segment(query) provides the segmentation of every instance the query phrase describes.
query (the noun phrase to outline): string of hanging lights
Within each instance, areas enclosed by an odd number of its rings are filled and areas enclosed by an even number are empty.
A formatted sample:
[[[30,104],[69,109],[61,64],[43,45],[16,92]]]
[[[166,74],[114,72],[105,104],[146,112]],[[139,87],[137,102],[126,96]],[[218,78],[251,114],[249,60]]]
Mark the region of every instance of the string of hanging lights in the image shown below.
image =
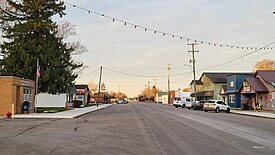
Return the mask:
[[[126,26],[133,26],[134,28],[138,28],[142,29],[146,32],[150,31],[154,33],[155,34],[160,34],[163,36],[168,36],[182,40],[186,40],[188,42],[192,42],[209,45],[209,46],[220,47],[233,48],[245,50],[272,50],[273,47],[256,47],[240,46],[227,44],[210,42],[204,40],[191,38],[184,36],[173,34],[162,31],[161,31],[137,24],[136,24],[126,21],[116,18],[100,13],[96,12],[97,11],[90,10],[86,8],[78,6],[74,4],[67,2],[64,3],[66,4],[73,7],[73,8],[77,8],[87,12],[89,14],[93,14],[101,16],[111,20],[113,22],[119,22]]]

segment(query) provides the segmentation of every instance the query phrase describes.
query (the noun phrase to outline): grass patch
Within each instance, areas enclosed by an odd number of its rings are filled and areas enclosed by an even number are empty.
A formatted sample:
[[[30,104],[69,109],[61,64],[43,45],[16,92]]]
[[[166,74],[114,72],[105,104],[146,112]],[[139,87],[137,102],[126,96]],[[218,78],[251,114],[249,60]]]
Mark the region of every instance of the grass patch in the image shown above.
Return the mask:
[[[38,107],[37,110],[38,113],[53,113],[60,112],[68,110],[72,110],[71,109],[67,109],[64,107]]]

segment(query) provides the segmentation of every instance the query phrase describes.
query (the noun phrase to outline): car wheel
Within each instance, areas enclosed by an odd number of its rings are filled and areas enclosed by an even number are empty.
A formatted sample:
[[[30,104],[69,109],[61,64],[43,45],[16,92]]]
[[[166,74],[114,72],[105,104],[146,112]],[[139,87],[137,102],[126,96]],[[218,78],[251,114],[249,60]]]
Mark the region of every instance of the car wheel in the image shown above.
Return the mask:
[[[215,110],[216,113],[219,113],[220,110],[218,106]]]
[[[189,110],[192,108],[188,107]]]
[[[226,113],[229,113],[230,112],[230,108],[227,108]]]
[[[185,108],[185,106],[182,106],[182,108]]]
[[[174,106],[177,108],[178,108],[178,106]]]
[[[204,112],[208,112],[208,110],[204,110]]]

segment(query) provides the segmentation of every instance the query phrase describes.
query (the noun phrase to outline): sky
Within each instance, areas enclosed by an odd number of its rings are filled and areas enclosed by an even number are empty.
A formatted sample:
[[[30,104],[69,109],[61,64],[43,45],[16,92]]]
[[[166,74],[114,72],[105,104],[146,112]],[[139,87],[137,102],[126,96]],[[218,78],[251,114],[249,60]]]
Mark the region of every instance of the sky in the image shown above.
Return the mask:
[[[275,13],[275,1],[273,0],[196,0],[91,0],[64,0],[65,2],[67,15],[62,18],[55,18],[56,21],[68,21],[76,26],[76,31],[77,35],[68,39],[68,41],[79,41],[87,48],[88,52],[73,57],[75,61],[82,61],[88,68],[82,71],[76,81],[77,84],[86,84],[90,82],[98,83],[99,79],[99,67],[103,66],[102,82],[104,82],[107,91],[123,92],[132,97],[137,96],[146,87],[155,85],[155,81],[158,88],[162,90],[167,90],[168,65],[171,64],[171,90],[182,89],[188,87],[193,79],[192,69],[190,59],[192,59],[190,43],[199,43],[195,46],[196,54],[195,52],[196,68],[196,79],[199,79],[203,72],[251,72],[256,62],[265,59],[275,59],[275,50],[270,47],[275,47]],[[127,23],[132,23],[148,28],[133,28],[135,26]],[[102,16],[93,13],[94,12],[106,15]],[[265,50],[258,48],[267,46]],[[69,4],[75,4],[76,8]],[[87,9],[91,11],[89,15]],[[155,34],[153,30],[158,31]],[[126,26],[123,22],[127,22]]]

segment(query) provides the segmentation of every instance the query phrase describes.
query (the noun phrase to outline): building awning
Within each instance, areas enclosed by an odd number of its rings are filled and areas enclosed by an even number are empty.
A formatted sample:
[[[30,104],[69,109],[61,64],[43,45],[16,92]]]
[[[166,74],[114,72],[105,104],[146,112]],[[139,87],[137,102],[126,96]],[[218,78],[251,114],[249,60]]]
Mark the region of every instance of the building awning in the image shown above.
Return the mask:
[[[201,96],[202,97],[210,97],[214,96],[214,90],[210,91],[206,91],[198,92],[196,94],[197,97]],[[189,96],[194,97],[195,97],[195,93],[193,93]]]

